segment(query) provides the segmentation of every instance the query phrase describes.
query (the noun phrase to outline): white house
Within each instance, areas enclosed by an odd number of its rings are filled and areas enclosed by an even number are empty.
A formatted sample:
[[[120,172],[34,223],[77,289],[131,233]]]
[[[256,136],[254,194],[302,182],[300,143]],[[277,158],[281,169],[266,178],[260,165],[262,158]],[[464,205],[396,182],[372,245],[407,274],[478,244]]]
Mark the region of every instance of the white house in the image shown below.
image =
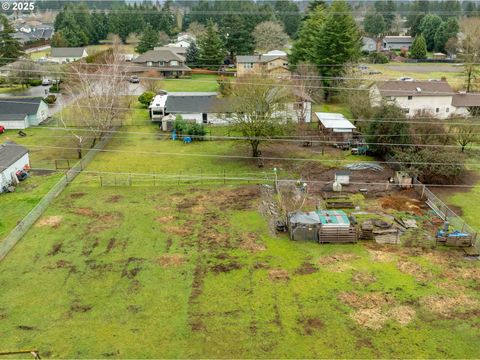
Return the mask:
[[[82,47],[73,47],[69,48],[65,47],[61,47],[53,48],[52,46],[50,55],[49,60],[53,62],[62,63],[67,63],[76,61],[83,58],[87,57],[88,55],[86,48]]]
[[[231,98],[220,98],[216,92],[163,92],[154,98],[149,107],[150,116],[153,122],[161,122],[165,115],[181,115],[183,119],[187,120],[194,121],[200,124],[228,124],[231,120],[234,109]],[[301,114],[305,122],[310,122],[311,118],[310,114],[311,108],[311,102],[307,99],[304,100],[285,104],[284,109],[275,115],[285,120],[298,121]]]
[[[0,98],[0,125],[4,126],[7,129],[24,129],[33,126],[38,125],[49,117],[48,106],[41,97],[9,97],[7,98]]]
[[[30,167],[28,149],[11,141],[10,141],[0,145],[0,193],[6,191],[6,188],[12,184],[18,183],[18,180],[16,176],[17,171],[20,171]]]
[[[436,117],[444,119],[455,113],[455,106],[452,105],[452,98],[455,94],[449,84],[445,81],[408,81],[396,80],[390,81],[378,82],[370,87],[370,101],[372,106],[380,106],[382,102],[393,103],[402,108],[408,117],[412,117],[421,113],[427,112]]]
[[[400,50],[403,48],[409,49],[412,45],[414,39],[410,36],[385,36],[383,40],[383,49],[386,50]]]
[[[459,116],[472,116],[470,115],[478,116],[480,109],[480,93],[472,93],[460,92],[453,95],[452,100],[452,105],[455,109],[455,114]],[[471,112],[474,111],[474,114]]]
[[[367,37],[362,37],[362,44],[361,51],[364,52],[375,52],[377,49],[377,43],[373,38]]]
[[[182,41],[179,41],[165,45],[167,47],[173,47],[188,48],[190,46],[190,42],[184,40],[180,40]]]

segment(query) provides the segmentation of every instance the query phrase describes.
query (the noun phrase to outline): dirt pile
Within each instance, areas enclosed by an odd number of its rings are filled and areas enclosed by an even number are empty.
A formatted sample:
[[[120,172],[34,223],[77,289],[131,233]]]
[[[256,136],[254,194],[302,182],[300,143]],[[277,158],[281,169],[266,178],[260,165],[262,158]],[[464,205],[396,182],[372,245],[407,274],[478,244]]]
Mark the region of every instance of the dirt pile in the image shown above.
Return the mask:
[[[290,276],[287,270],[281,269],[273,269],[268,271],[269,276],[270,280],[275,281],[286,281],[290,279]]]
[[[172,267],[179,266],[185,263],[185,259],[183,255],[181,254],[164,254],[159,257],[156,260],[159,265],[165,268],[168,267]]]
[[[422,209],[422,202],[419,200],[403,196],[388,195],[384,197],[379,200],[380,206],[384,209],[390,209],[398,211],[402,211],[413,214],[418,215],[422,215],[424,211]]]
[[[458,296],[453,297],[441,295],[435,295],[426,297],[421,300],[421,304],[429,311],[445,318],[451,318],[460,317],[463,315],[473,314],[480,315],[480,305],[478,300],[463,294],[459,294]]]
[[[38,220],[36,224],[36,226],[41,227],[46,226],[51,227],[55,229],[59,227],[62,221],[63,217],[59,215],[55,215],[53,216],[45,216]]]

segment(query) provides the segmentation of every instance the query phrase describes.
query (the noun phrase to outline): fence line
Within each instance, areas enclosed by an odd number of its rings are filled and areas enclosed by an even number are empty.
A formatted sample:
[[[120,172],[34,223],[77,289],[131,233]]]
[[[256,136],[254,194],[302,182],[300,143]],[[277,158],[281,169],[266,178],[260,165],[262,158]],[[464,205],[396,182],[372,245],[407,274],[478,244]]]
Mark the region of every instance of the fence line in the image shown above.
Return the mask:
[[[441,219],[446,220],[454,227],[462,232],[466,232],[472,235],[473,239],[473,243],[476,248],[480,248],[480,242],[476,240],[478,232],[465,222],[463,218],[458,215],[451,209],[426,186],[421,183],[418,179],[414,178],[413,180],[414,188],[421,197],[422,199],[426,199],[427,204]]]
[[[3,240],[0,244],[0,261],[3,260],[8,253],[18,242],[38,219],[52,202],[57,198],[70,182],[91,162],[97,153],[104,149],[110,139],[114,136],[115,132],[110,132],[100,141],[80,160],[70,169],[65,172],[65,176],[60,179],[36,205],[16,226]]]

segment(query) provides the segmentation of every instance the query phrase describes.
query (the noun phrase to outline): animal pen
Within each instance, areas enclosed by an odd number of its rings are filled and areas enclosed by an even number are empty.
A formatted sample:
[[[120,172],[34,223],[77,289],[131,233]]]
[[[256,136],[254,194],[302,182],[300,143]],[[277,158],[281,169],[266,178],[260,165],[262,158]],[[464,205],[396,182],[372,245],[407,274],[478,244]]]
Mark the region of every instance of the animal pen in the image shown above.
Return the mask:
[[[349,219],[345,212],[341,210],[319,210],[307,213],[299,212],[290,214],[288,223],[290,236],[291,240],[306,240],[317,241],[320,243],[357,243],[357,234],[355,226],[351,224]]]

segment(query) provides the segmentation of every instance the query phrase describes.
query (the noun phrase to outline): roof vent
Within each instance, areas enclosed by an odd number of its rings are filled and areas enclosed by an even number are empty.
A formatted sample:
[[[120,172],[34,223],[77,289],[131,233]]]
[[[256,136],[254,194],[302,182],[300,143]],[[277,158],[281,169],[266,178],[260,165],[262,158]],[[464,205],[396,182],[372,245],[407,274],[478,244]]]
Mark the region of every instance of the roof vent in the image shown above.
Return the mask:
[[[421,88],[417,87],[416,90],[418,92],[422,92]]]

